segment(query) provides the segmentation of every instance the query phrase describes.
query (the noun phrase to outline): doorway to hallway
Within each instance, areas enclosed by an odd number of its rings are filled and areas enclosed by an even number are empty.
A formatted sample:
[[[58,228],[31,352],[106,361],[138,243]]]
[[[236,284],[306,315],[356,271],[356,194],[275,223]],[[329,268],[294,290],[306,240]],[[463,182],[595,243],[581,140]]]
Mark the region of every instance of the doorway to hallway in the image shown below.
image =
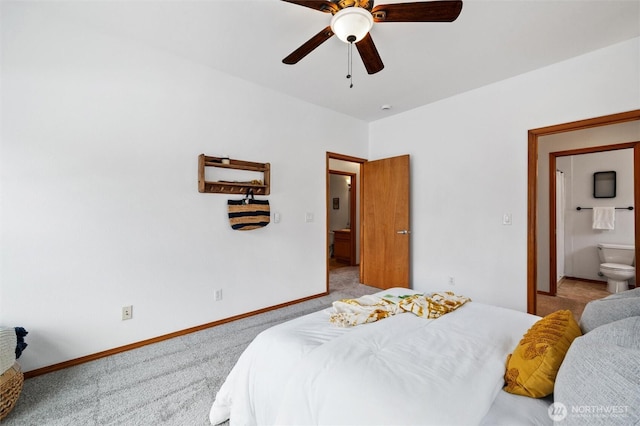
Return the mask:
[[[334,153],[327,153],[327,201],[326,205],[327,229],[326,251],[327,259],[327,291],[331,291],[331,285],[336,282],[335,277],[329,277],[337,271],[346,268],[352,268],[357,275],[356,279],[359,280],[360,240],[360,168],[365,159]]]

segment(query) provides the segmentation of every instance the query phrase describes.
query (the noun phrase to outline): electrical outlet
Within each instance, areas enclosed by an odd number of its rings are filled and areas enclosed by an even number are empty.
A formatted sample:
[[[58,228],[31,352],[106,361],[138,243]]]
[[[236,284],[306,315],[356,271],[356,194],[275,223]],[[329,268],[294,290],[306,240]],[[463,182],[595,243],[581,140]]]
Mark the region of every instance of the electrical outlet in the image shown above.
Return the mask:
[[[128,305],[130,306],[126,306],[122,307],[122,320],[128,320],[132,319],[132,305]]]
[[[449,276],[448,281],[449,285],[454,286],[455,284],[455,278],[453,276]]]
[[[222,289],[217,289],[214,294],[215,300],[216,301],[220,301],[224,298],[223,297]]]

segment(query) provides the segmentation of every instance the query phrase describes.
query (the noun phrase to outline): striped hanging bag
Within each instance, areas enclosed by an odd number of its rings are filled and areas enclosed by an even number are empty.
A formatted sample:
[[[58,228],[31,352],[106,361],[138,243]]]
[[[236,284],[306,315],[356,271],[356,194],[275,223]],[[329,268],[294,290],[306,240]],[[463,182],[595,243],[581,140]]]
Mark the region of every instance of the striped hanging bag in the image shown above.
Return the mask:
[[[270,206],[268,200],[256,200],[252,190],[248,190],[244,198],[239,200],[228,200],[228,213],[231,229],[244,231],[257,229],[268,225],[270,221]]]

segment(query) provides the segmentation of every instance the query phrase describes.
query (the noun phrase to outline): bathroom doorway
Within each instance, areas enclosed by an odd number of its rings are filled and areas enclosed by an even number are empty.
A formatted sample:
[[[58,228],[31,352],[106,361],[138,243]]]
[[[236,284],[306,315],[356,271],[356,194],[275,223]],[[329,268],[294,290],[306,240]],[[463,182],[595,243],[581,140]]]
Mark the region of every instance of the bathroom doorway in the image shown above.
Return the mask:
[[[536,313],[537,292],[537,285],[542,276],[547,283],[551,274],[550,260],[555,254],[549,253],[551,231],[549,225],[550,219],[549,208],[540,209],[540,205],[543,199],[550,203],[550,192],[542,181],[546,179],[549,186],[550,173],[542,171],[541,166],[546,163],[548,168],[548,153],[559,149],[553,142],[545,154],[539,150],[545,138],[554,135],[563,135],[588,129],[598,129],[605,131],[619,125],[627,123],[640,129],[640,109],[626,112],[529,130],[528,135],[528,204],[527,227],[528,231],[527,244],[527,311],[531,313]],[[640,143],[636,142],[633,148],[634,156],[634,207],[640,199]],[[640,216],[635,209],[632,213],[634,217],[634,239],[636,247],[640,247],[640,228],[639,224]],[[592,145],[602,145],[601,141]],[[553,176],[555,182],[555,172]]]
[[[538,289],[536,309],[536,313],[542,317],[558,310],[570,310],[578,322],[586,305],[593,300],[604,298],[610,294],[607,290],[606,282],[599,272],[600,261],[596,247],[598,243],[606,241],[618,241],[633,245],[634,225],[633,211],[620,208],[616,214],[615,230],[593,230],[593,207],[609,205],[634,205],[634,177],[633,148],[626,144],[554,152],[550,153],[549,197],[550,203],[550,227],[555,230],[555,239],[551,234],[549,252],[556,254],[550,258],[550,271],[547,291]],[[617,170],[620,180],[616,199],[597,199],[593,197],[593,173],[603,170]],[[552,175],[555,169],[555,180]]]
[[[599,272],[600,264],[596,248],[598,243],[613,243],[634,245],[635,224],[633,211],[634,201],[634,147],[638,142],[627,143],[554,152],[550,153],[549,160],[550,170],[555,170],[556,180],[550,179],[550,188],[549,199],[556,202],[550,202],[550,229],[555,230],[555,238],[550,238],[550,270],[548,292],[538,287],[538,292],[555,296],[558,292],[558,285],[563,278],[591,283],[606,283]],[[593,198],[593,173],[605,170],[616,170],[618,178],[617,193],[614,198]],[[609,206],[616,207],[616,217],[614,230],[592,230],[592,208],[600,206]]]

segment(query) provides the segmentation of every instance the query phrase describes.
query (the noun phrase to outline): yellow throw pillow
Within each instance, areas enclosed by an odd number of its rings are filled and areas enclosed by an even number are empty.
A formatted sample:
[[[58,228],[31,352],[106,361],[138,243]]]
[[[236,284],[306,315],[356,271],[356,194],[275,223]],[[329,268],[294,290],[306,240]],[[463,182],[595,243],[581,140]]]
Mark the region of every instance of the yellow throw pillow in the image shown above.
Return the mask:
[[[561,310],[548,315],[538,321],[529,329],[513,352],[507,358],[504,390],[510,393],[536,398],[544,397],[553,393],[555,378],[566,353],[574,339],[582,334],[579,326],[575,320],[571,311],[567,310]]]

